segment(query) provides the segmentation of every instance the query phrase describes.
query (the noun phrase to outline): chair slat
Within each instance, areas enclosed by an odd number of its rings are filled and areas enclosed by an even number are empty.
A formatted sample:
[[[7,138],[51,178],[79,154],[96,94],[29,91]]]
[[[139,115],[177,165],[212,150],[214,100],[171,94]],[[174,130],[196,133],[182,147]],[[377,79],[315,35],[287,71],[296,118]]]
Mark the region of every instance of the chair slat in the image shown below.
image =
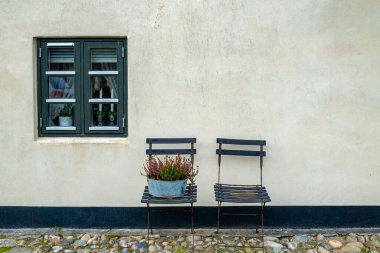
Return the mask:
[[[235,139],[217,138],[217,143],[227,144],[236,145],[266,145],[266,141],[264,140],[251,140]]]
[[[251,185],[253,186],[245,185],[235,185],[219,184],[215,184],[214,187],[215,197],[216,201],[236,203],[251,203],[270,202],[271,200],[267,192],[265,187],[258,185]]]
[[[196,154],[196,149],[147,149],[146,152],[147,155],[172,155],[183,154],[187,154],[191,155],[192,154]]]
[[[146,141],[147,144],[151,143],[158,144],[164,144],[181,143],[196,143],[196,138],[147,138]]]
[[[241,150],[236,150],[220,149],[216,149],[216,154],[225,155],[229,155],[246,156],[266,156],[266,152],[264,151],[259,151]]]
[[[268,192],[265,190],[240,190],[242,189],[237,190],[227,189],[229,190],[224,189],[220,189],[216,188],[214,190],[216,194],[237,194],[265,194]]]
[[[245,189],[260,188],[265,189],[265,186],[259,185],[248,185],[232,184],[225,184],[219,183],[221,184],[216,183],[215,182],[214,187],[217,187],[229,188],[236,189],[241,188]]]
[[[224,197],[228,196],[233,197],[255,198],[258,197],[258,198],[268,196],[266,197],[270,196],[266,193],[268,192],[237,192],[233,193],[229,192],[221,192],[215,191],[215,196]]]
[[[243,195],[247,196],[249,195],[253,196],[258,195],[267,195],[267,192],[265,191],[222,191],[215,189],[215,195],[219,195],[222,196],[227,195],[236,196]]]
[[[217,182],[214,186],[214,189],[232,190],[262,190],[266,191],[266,188],[264,186],[256,185],[235,185],[217,184]]]
[[[215,198],[216,201],[224,202],[235,203],[256,203],[271,202],[271,199],[267,198],[259,199],[247,199],[229,198]]]

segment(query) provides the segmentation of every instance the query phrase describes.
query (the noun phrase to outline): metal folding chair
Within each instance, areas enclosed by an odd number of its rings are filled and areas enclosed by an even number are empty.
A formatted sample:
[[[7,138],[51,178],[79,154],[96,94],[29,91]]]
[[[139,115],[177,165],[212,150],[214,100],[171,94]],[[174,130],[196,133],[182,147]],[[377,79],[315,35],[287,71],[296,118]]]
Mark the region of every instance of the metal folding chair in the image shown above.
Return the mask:
[[[258,246],[252,246],[252,248],[261,248],[264,252],[264,209],[266,202],[270,202],[271,200],[265,188],[262,184],[262,179],[263,157],[267,155],[263,148],[266,144],[266,140],[253,140],[231,139],[218,138],[216,142],[219,144],[218,149],[216,149],[216,153],[218,156],[218,182],[214,186],[215,198],[218,203],[217,220],[217,233],[219,233],[220,223],[220,215],[239,215],[258,216],[256,231],[257,234],[259,231],[259,227],[261,227],[262,245]],[[260,184],[256,185],[226,184],[221,183],[220,174],[222,156],[226,156],[226,155],[259,157],[260,165]],[[260,204],[261,208],[259,214],[241,214],[221,213],[222,202],[237,203],[241,203]],[[261,147],[259,151],[236,149],[225,149],[225,145],[232,147],[233,145],[244,146],[257,146]]]
[[[193,147],[196,142],[196,138],[147,138],[146,143],[150,146],[146,150],[146,154],[149,155],[149,159],[151,159],[153,155],[190,155],[190,160],[194,166],[194,156],[196,153],[196,149]],[[194,210],[193,205],[197,200],[197,185],[189,183],[186,188],[185,195],[180,197],[170,198],[161,198],[155,197],[149,194],[148,186],[145,186],[141,201],[141,203],[146,203],[147,207],[148,214],[147,218],[148,224],[148,242],[150,234],[153,230],[151,220],[151,205],[154,204],[168,205],[175,204],[190,204],[191,214],[191,232],[194,233]],[[161,148],[157,149],[153,149],[154,144],[164,145],[171,144],[190,144],[190,149],[163,149]]]

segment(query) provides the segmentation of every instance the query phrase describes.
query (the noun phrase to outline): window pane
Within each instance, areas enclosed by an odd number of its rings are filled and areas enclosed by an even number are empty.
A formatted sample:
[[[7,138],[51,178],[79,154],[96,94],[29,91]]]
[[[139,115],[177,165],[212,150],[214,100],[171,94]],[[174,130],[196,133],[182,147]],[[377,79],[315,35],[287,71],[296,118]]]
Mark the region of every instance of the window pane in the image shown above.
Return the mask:
[[[111,70],[117,70],[117,50],[115,49],[92,49],[91,52],[91,60],[92,70],[100,70],[104,71]]]
[[[48,58],[49,70],[54,71],[70,71],[74,70],[74,48],[72,47],[63,47],[61,48],[57,47],[59,48],[48,48]]]
[[[117,124],[117,104],[92,104],[92,126],[116,126]]]
[[[117,76],[93,76],[91,77],[92,89],[92,98],[118,98],[117,80]]]
[[[60,126],[65,127],[74,125],[74,105],[72,104],[49,104],[48,121],[47,126]]]
[[[50,76],[49,79],[49,98],[75,98],[74,93],[74,77],[72,76]]]

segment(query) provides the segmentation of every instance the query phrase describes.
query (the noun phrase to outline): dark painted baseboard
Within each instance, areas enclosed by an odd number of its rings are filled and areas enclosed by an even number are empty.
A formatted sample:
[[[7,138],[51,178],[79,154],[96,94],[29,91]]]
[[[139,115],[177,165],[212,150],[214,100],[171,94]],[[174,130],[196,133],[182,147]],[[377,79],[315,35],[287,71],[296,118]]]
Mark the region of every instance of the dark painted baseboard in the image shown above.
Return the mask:
[[[137,229],[146,228],[147,224],[147,211],[145,207],[44,207],[0,206],[0,228],[33,228],[54,227],[77,228],[120,228]],[[267,206],[265,209],[265,227],[270,228],[376,228],[380,227],[380,206]],[[153,207],[152,214],[152,223],[155,228],[190,228],[190,215],[188,207]],[[216,207],[195,207],[195,228],[214,228],[216,225]],[[255,217],[239,216],[223,216],[221,224],[222,228],[248,228],[253,227],[256,223]],[[226,212],[238,212],[251,213],[259,211],[257,207],[244,207],[223,207]]]

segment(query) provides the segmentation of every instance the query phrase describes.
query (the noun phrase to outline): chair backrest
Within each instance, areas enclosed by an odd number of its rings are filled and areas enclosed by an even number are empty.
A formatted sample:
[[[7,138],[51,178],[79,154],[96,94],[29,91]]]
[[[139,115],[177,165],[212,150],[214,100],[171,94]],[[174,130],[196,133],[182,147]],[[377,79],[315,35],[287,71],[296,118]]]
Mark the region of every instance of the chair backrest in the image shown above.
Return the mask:
[[[190,155],[190,158],[193,165],[194,163],[194,156],[196,153],[196,148],[195,150],[194,145],[196,142],[196,138],[147,138],[145,143],[149,144],[149,148],[147,149],[146,150],[146,154],[149,155],[149,159],[154,155],[178,155],[176,154],[185,155]],[[153,149],[153,144],[160,144],[164,145],[169,144],[167,145],[174,144],[190,144],[190,148],[186,149],[182,148],[178,149],[167,149],[165,148]]]
[[[263,161],[263,157],[266,156],[266,152],[263,150],[263,146],[267,145],[265,140],[255,140],[235,139],[217,138],[216,142],[219,144],[217,150],[216,148],[216,153],[218,156],[218,183],[220,183],[220,175],[221,159],[222,155],[246,156],[256,156],[260,157],[260,185],[262,185],[262,173]],[[260,150],[259,151],[240,149],[227,149],[223,148],[223,145],[228,145],[251,146],[260,146]]]

